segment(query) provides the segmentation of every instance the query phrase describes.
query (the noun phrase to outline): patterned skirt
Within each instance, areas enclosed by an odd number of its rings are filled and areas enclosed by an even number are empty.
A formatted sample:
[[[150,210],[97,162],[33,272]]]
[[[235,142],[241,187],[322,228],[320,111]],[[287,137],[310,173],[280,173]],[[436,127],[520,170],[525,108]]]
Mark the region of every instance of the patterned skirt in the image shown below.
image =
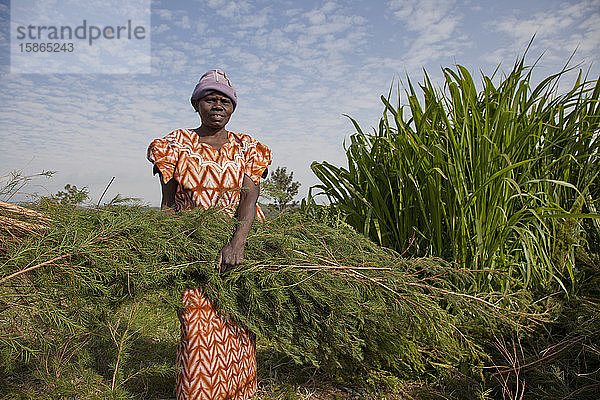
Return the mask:
[[[255,348],[255,338],[253,334],[239,327],[233,322],[223,317],[212,303],[203,294],[200,288],[185,290],[182,295],[183,311],[179,317],[181,324],[181,340],[177,349],[177,371],[176,382],[177,400],[248,400],[255,394],[257,387]]]

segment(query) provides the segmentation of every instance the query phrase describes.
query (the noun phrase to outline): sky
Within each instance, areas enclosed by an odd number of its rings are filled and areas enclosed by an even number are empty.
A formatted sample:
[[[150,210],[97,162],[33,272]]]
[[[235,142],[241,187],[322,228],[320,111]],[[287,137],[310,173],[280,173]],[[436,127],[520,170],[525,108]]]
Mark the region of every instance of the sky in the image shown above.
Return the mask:
[[[305,196],[310,186],[319,183],[309,168],[313,161],[326,161],[339,166],[346,165],[343,143],[355,131],[347,115],[355,119],[365,131],[377,125],[383,109],[380,97],[408,77],[415,83],[421,80],[425,69],[436,87],[443,86],[441,68],[464,65],[478,81],[481,72],[490,75],[498,67],[508,72],[535,33],[535,39],[526,59],[531,65],[541,56],[533,75],[538,79],[559,71],[576,49],[570,65],[579,65],[593,80],[600,76],[600,0],[567,1],[545,0],[506,1],[470,0],[311,1],[147,0],[151,27],[149,68],[127,71],[114,66],[103,69],[111,73],[48,73],[17,73],[11,66],[11,8],[16,9],[19,1],[0,0],[0,188],[13,170],[29,176],[47,170],[57,171],[51,179],[36,178],[21,190],[28,194],[49,195],[69,184],[89,188],[90,201],[95,204],[111,179],[115,177],[102,202],[118,195],[140,198],[152,207],[160,204],[160,184],[145,156],[150,141],[179,128],[196,128],[200,122],[188,99],[199,77],[210,68],[223,69],[237,89],[238,105],[228,125],[228,130],[249,134],[273,150],[272,169],[284,165],[302,185],[298,197]],[[65,11],[56,5],[69,0],[26,0],[37,10]],[[143,54],[117,47],[114,60],[144,61]],[[98,52],[87,55],[89,64],[105,56]],[[407,99],[400,92],[399,101],[405,104]],[[99,0],[89,4],[104,4]]]

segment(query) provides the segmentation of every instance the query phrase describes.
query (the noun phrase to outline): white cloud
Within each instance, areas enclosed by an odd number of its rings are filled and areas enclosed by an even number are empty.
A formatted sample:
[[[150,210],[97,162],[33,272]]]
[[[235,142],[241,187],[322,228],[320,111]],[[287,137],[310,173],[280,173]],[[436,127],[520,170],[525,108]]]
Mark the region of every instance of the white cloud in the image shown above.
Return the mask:
[[[402,22],[402,27],[414,33],[415,37],[407,37],[404,41],[408,44],[409,49],[407,53],[411,55],[410,65],[425,65],[443,56],[456,55],[469,45],[465,36],[461,32],[461,24],[464,18],[455,0],[393,0],[388,3],[389,10],[395,18]]]
[[[166,24],[161,24],[159,25],[153,25],[152,28],[152,34],[154,35],[158,35],[162,33],[166,32],[170,30],[170,27]]]
[[[424,37],[423,40],[433,42],[450,38],[450,35],[458,24],[460,18],[455,12],[456,0],[394,0],[389,3],[389,7],[394,16],[405,23],[405,26],[410,30],[423,34],[427,33],[432,38]]]
[[[168,21],[172,21],[173,19],[173,11],[167,9],[153,8],[152,11],[153,14],[158,16],[162,19]]]
[[[227,0],[210,0],[206,1],[202,0],[203,5],[205,3],[210,7],[219,15],[223,17],[232,18],[238,18],[242,15],[247,13],[252,7],[250,5],[247,1]]]
[[[526,17],[516,13],[502,17],[488,24],[496,31],[511,38],[506,45],[488,53],[485,58],[491,62],[512,57],[521,52],[535,34],[532,50],[539,53],[544,53],[543,61],[560,62],[565,62],[569,55],[577,49],[575,61],[589,61],[595,59],[600,51],[600,0],[587,0],[574,3],[568,3],[554,4],[545,10],[536,12]]]
[[[185,29],[190,29],[191,27],[190,20],[188,15],[184,15],[181,18],[180,22],[179,20],[179,26]]]
[[[254,14],[248,18],[242,18],[237,25],[240,30],[249,29],[254,29],[263,28],[267,26],[270,20],[270,9],[264,9]]]
[[[192,22],[187,11],[182,10],[170,9],[157,8],[153,8],[152,11],[153,15],[158,16],[162,20],[168,23],[168,25],[163,22],[159,26],[166,26],[170,28],[181,29],[192,29]],[[197,27],[198,25],[194,23],[193,25]],[[201,26],[206,26],[205,24],[201,24]]]

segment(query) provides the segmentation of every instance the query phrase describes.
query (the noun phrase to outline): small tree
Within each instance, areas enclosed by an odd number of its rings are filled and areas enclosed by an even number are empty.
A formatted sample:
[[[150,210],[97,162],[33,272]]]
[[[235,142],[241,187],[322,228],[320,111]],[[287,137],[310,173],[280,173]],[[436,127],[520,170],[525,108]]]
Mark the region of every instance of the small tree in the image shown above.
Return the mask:
[[[59,191],[54,195],[51,196],[52,199],[57,202],[64,205],[75,205],[81,203],[89,198],[88,191],[87,187],[83,187],[82,189],[78,189],[75,185],[66,184],[64,188],[66,191]]]
[[[293,201],[294,196],[298,194],[298,190],[300,186],[299,182],[293,180],[293,172],[287,173],[287,167],[277,167],[270,177],[264,180],[261,186],[261,194],[264,198],[274,201],[268,205],[275,210],[281,212],[286,209],[298,207],[298,201]]]

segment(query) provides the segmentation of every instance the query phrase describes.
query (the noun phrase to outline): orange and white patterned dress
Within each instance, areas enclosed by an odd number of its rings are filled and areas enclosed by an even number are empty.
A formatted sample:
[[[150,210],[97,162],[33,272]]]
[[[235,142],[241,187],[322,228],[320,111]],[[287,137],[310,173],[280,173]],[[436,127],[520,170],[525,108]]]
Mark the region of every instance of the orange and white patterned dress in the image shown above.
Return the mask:
[[[182,295],[183,311],[179,317],[181,324],[181,340],[177,349],[177,371],[176,382],[177,400],[245,400],[251,398],[256,391],[257,385],[254,335],[223,316],[211,301],[205,297],[200,288],[185,290]],[[148,149],[148,158],[161,173],[165,183],[174,177],[178,184],[175,200],[176,210],[189,209],[199,206],[206,208],[220,206],[230,215],[234,214],[240,199],[240,190],[245,174],[258,184],[271,161],[271,150],[247,135],[229,132],[228,141],[218,150],[205,143],[201,143],[193,130],[179,129],[160,139],[153,140]],[[257,216],[262,217],[262,212],[257,205]]]

